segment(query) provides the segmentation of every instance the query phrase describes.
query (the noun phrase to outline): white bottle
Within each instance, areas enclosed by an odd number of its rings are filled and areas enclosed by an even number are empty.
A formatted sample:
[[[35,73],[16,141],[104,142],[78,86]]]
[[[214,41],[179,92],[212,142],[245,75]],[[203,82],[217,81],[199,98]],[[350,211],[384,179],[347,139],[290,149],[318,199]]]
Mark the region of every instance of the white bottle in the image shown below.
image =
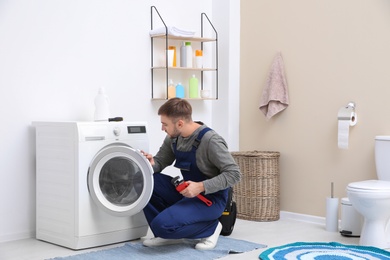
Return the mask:
[[[109,100],[106,94],[105,95],[105,90],[102,86],[94,100],[95,106],[94,121],[108,121],[109,117],[110,117],[109,108]]]
[[[203,68],[203,51],[201,50],[195,50],[195,68]]]
[[[186,58],[186,48],[185,43],[183,40],[182,46],[180,48],[180,67],[186,67],[187,63]]]
[[[185,43],[186,47],[186,67],[188,68],[192,68],[193,66],[193,54],[192,49],[191,42],[187,42]]]

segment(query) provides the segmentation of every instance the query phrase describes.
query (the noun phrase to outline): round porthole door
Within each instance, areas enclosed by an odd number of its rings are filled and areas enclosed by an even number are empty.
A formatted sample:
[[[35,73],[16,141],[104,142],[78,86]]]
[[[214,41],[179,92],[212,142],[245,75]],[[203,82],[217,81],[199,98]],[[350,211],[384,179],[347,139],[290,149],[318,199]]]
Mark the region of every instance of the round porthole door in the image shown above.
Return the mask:
[[[95,156],[90,165],[88,175],[88,188],[92,199],[99,208],[115,216],[131,216],[141,211],[147,204],[151,196],[153,189],[153,170],[148,160],[138,151],[128,146],[122,145],[112,145],[104,148]]]

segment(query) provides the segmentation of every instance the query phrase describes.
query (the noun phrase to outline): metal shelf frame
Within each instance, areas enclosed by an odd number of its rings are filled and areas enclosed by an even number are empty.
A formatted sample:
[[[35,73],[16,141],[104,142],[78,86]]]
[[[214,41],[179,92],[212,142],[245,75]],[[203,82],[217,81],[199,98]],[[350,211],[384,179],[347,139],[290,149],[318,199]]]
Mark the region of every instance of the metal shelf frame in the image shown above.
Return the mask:
[[[163,98],[154,98],[154,74],[155,70],[165,69],[166,87],[166,95],[165,99],[168,99],[168,95],[169,73],[170,70],[196,71],[200,71],[201,77],[201,90],[203,90],[203,84],[204,72],[215,71],[215,98],[204,98],[204,100],[209,100],[218,99],[218,35],[217,31],[212,23],[208,17],[206,13],[201,13],[201,37],[187,37],[173,36],[168,34],[168,27],[159,12],[155,6],[151,6],[150,13],[151,11],[151,30],[153,30],[154,20],[154,16],[157,15],[159,19],[165,27],[165,34],[151,36],[151,96],[152,100],[155,99],[160,100]],[[171,67],[168,66],[168,46],[169,40],[186,41],[200,42],[202,52],[204,49],[204,42],[215,42],[215,68],[193,68]],[[154,39],[161,39],[165,40],[165,66],[154,66]],[[204,38],[204,32],[206,25],[210,26],[213,32],[214,32],[215,38]],[[201,100],[201,98],[197,98],[194,100]]]

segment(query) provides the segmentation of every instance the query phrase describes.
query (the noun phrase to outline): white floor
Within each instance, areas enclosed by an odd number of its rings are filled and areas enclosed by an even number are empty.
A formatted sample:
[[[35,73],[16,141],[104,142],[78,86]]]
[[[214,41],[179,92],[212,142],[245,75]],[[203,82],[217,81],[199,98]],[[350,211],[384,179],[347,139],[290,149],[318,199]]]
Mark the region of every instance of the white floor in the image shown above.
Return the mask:
[[[254,242],[267,245],[269,247],[277,246],[294,242],[338,242],[346,244],[358,244],[359,238],[343,237],[337,232],[330,232],[326,231],[324,225],[310,223],[296,220],[280,218],[280,220],[271,222],[257,222],[238,219],[233,232],[230,237]],[[0,243],[0,260],[41,260],[56,257],[73,255],[105,248],[121,246],[123,243],[102,247],[85,250],[75,251],[31,238],[27,239],[3,243]],[[258,255],[265,249],[259,249],[247,253],[227,256],[221,259],[258,259]],[[147,236],[151,236],[150,231]]]

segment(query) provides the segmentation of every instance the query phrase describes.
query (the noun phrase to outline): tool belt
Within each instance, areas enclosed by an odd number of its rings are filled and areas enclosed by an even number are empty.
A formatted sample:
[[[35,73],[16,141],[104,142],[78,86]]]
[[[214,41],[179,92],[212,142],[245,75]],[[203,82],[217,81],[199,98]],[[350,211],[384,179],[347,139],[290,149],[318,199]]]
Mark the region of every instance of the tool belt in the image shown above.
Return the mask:
[[[228,191],[228,198],[227,205],[219,220],[222,225],[221,235],[225,236],[229,236],[232,232],[233,231],[236,220],[237,210],[236,203],[233,199],[233,189],[231,186]]]

